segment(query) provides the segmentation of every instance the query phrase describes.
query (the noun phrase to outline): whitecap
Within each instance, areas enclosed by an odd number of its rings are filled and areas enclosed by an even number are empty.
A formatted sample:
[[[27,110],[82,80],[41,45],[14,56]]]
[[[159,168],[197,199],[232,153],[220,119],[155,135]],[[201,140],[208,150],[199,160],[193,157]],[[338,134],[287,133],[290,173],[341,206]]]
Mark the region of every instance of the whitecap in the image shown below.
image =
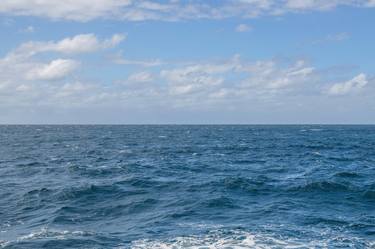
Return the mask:
[[[166,240],[146,240],[148,239],[134,241],[131,245],[131,249],[175,249],[179,248],[192,249],[229,249],[243,249],[247,248],[260,249],[269,249],[284,248],[288,249],[307,248],[330,248],[333,246],[346,247],[344,248],[360,245],[365,247],[363,248],[370,248],[373,246],[373,242],[369,241],[363,241],[359,238],[344,236],[346,235],[330,237],[332,238],[313,239],[309,241],[294,238],[290,238],[273,235],[261,234],[254,234],[243,231],[233,231],[229,232],[215,231],[203,236],[185,236],[177,237]]]
[[[132,152],[132,150],[128,149],[122,149],[124,150],[119,150],[119,152],[117,153],[122,154],[131,154]]]
[[[251,234],[243,232],[235,232],[228,235],[218,232],[220,233],[210,233],[204,236],[195,236],[177,237],[166,241],[150,240],[142,240],[134,241],[131,246],[132,249],[154,248],[155,249],[168,249],[181,248],[194,249],[205,248],[209,249],[224,248],[234,248],[238,249],[245,248],[254,248],[256,245],[255,236]]]
[[[15,240],[11,241],[4,241],[0,240],[0,248],[2,248],[6,246],[11,244],[15,244],[27,241],[31,241],[41,239],[45,239],[64,240],[70,238],[68,237],[77,236],[89,236],[93,234],[94,233],[82,231],[55,230],[44,227],[39,230],[31,232],[28,234],[17,237]]]
[[[7,241],[0,240],[0,248],[3,248],[7,246],[7,245],[11,242]]]
[[[73,234],[74,234],[74,232],[70,232],[66,230],[61,231],[55,230],[50,230],[44,227],[40,231],[32,232],[26,235],[22,236],[17,239],[18,242],[28,240],[32,240],[42,238],[49,238],[60,239],[64,239],[66,235]]]
[[[318,132],[319,131],[323,131],[323,129],[316,128],[312,128],[310,129],[309,130],[309,131],[313,131]]]
[[[213,155],[220,156],[225,156],[225,154],[221,153],[217,153]]]
[[[57,157],[50,157],[50,161],[58,161],[60,159]]]

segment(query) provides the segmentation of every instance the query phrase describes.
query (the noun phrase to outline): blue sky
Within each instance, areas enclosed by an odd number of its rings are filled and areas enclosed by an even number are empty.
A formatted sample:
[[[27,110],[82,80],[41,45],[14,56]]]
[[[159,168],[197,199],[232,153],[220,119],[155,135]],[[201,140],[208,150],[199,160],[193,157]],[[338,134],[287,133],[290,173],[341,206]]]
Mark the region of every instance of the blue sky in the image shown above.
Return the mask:
[[[374,46],[375,0],[338,0],[332,1],[310,0],[250,0],[202,1],[84,0],[67,1],[47,0],[5,0],[0,2],[0,123],[237,123],[375,123],[375,91]]]

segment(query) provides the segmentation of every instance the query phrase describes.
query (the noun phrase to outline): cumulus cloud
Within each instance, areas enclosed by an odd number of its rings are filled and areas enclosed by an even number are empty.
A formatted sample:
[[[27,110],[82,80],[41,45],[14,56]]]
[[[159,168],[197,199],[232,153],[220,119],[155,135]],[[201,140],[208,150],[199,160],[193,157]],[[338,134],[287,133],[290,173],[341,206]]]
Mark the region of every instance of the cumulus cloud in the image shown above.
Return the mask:
[[[319,78],[315,68],[308,65],[307,62],[300,60],[293,63],[282,63],[274,60],[256,61],[250,61],[242,60],[237,54],[228,60],[208,63],[190,63],[169,69],[164,69],[160,71],[160,79],[157,79],[158,82],[164,82],[165,90],[172,96],[179,96],[179,101],[189,99],[189,103],[199,103],[203,99],[206,101],[212,101],[225,100],[229,98],[244,99],[250,98],[257,99],[267,98],[276,95],[280,95],[287,91],[291,91],[305,87],[310,88]]]
[[[335,84],[330,87],[327,92],[330,95],[344,95],[352,93],[356,93],[362,89],[368,84],[368,80],[366,75],[362,73],[350,80],[345,82]]]
[[[231,58],[221,61],[215,61],[200,63],[189,62],[177,64],[168,64],[163,68],[160,69],[159,74],[151,74],[151,72],[144,71],[132,74],[128,77],[127,82],[145,82],[154,84],[138,85],[137,91],[127,89],[123,89],[128,99],[132,96],[146,96],[149,94],[163,102],[169,101],[171,106],[198,105],[209,102],[226,101],[230,99],[242,100],[249,99],[267,100],[274,99],[287,94],[299,96],[307,94],[309,96],[314,95],[319,96],[329,82],[320,74],[319,70],[304,60],[289,61],[267,60],[250,61],[242,60],[237,54]],[[364,87],[367,81],[365,75],[360,75],[350,80],[331,87],[330,94],[339,94]]]
[[[92,52],[113,47],[120,43],[124,38],[124,36],[115,34],[110,38],[102,40],[97,38],[94,34],[83,34],[56,41],[35,41],[23,43],[17,48],[11,51],[2,58],[0,58],[0,96],[0,104],[19,106],[19,105],[30,106],[41,104],[46,105],[52,105],[57,103],[62,96],[77,96],[77,92],[84,87],[91,90],[84,93],[86,98],[92,101],[98,97],[92,97],[93,93],[95,96],[102,93],[94,93],[94,87],[87,87],[93,85],[90,83],[70,84],[64,82],[77,81],[72,77],[73,73],[80,67],[82,63],[76,60],[61,57],[75,54]],[[76,97],[75,103],[86,102],[79,97]],[[53,59],[57,52],[59,57]],[[36,56],[42,53],[47,56]]]
[[[62,1],[58,0],[2,0],[0,3],[0,12],[14,15],[35,16],[46,17],[54,19],[64,19],[82,21],[92,20],[93,18],[108,16],[114,13],[118,8],[125,7],[131,4],[131,0],[66,0]]]
[[[225,75],[233,71],[238,65],[236,62],[236,57],[230,60],[223,63],[207,63],[188,65],[178,68],[163,70],[160,73],[161,78],[165,80],[169,87],[169,92],[176,95],[198,93],[206,93],[210,90],[215,89],[221,85],[225,80]]]
[[[94,52],[101,49],[105,49],[113,47],[119,44],[123,40],[125,39],[125,36],[121,34],[114,34],[111,38],[100,41],[94,34],[80,34],[73,37],[69,37],[58,41],[36,42],[28,42],[23,44],[12,53],[12,55],[17,56],[24,56],[29,57],[34,55],[38,53],[47,52],[57,52],[67,54],[72,54],[87,53]]]
[[[49,62],[41,61],[37,61],[37,54],[50,52],[59,53],[66,56],[74,54],[94,52],[98,50],[109,48],[115,46],[124,39],[124,35],[115,34],[110,39],[100,40],[93,34],[82,34],[72,37],[63,39],[59,41],[49,41],[45,42],[35,41],[23,43],[17,48],[10,52],[4,57],[0,59],[0,84],[3,88],[12,86],[17,87],[17,85],[25,85],[25,80],[30,81],[45,80],[43,81],[53,80],[53,81],[67,77],[80,66],[80,62],[71,59],[61,58],[53,59]]]
[[[78,21],[87,21],[99,18],[112,18],[132,21],[155,20],[166,20],[203,19],[201,18],[214,19],[230,18],[235,16],[239,17],[248,18],[264,15],[278,15],[290,12],[312,11],[315,10],[322,11],[332,9],[339,6],[348,6],[371,7],[375,6],[374,0],[335,0],[331,1],[321,0],[231,0],[214,3],[210,1],[199,0],[193,1],[166,1],[160,2],[144,0],[133,1],[129,0],[68,0],[64,1],[56,0],[2,0],[0,3],[0,13],[4,13],[8,15],[17,15],[47,17],[53,19],[64,19]]]
[[[286,65],[280,64],[273,60],[268,61],[258,61],[252,64],[245,66],[243,70],[249,73],[249,76],[242,82],[243,86],[250,87],[260,87],[266,89],[275,91],[293,86],[302,84],[306,84],[307,81],[312,83],[316,81],[315,68],[307,65],[306,61],[299,60],[295,62],[290,65]]]
[[[249,100],[263,102],[277,101],[289,96],[322,95],[322,89],[328,89],[323,92],[332,95],[345,94],[359,90],[367,84],[366,75],[361,74],[346,82],[337,83],[327,88],[329,81],[320,74],[318,69],[305,60],[244,60],[238,54],[232,57],[213,60],[169,62],[156,60],[153,64],[148,60],[133,61],[118,57],[118,64],[126,66],[131,65],[135,66],[126,68],[125,72],[130,72],[122,79],[113,79],[115,82],[86,81],[83,76],[76,73],[77,68],[85,65],[77,61],[64,57],[79,53],[87,53],[115,46],[122,40],[120,36],[116,36],[102,40],[91,34],[84,34],[56,41],[38,42],[28,42],[7,54],[4,58],[0,59],[0,103],[4,106],[64,106],[100,106],[109,105],[118,106],[143,107],[165,106],[169,108],[197,108],[232,103],[250,103]],[[36,55],[53,51],[46,57]],[[52,59],[45,60],[55,55],[59,57]]]
[[[82,34],[73,37],[64,39],[56,43],[51,43],[47,46],[47,50],[55,51],[63,53],[83,53],[96,51],[102,49],[110,48],[115,46],[125,39],[125,36],[121,34],[116,34],[112,36],[112,38],[101,41],[99,41],[97,37],[93,34]]]
[[[79,65],[79,63],[73,60],[67,59],[56,59],[58,60],[54,60],[47,64],[38,66],[30,70],[26,75],[26,79],[31,80],[54,80],[63,78],[68,75],[75,70]]]

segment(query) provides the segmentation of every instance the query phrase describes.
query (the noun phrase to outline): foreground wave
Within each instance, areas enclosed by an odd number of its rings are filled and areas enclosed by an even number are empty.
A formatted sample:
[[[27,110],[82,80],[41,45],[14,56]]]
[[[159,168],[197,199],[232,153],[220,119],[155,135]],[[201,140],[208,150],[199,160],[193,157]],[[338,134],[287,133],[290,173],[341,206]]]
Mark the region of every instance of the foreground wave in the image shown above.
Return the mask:
[[[33,247],[51,247],[55,248],[64,247],[74,248],[80,245],[91,246],[95,247],[99,244],[103,247],[141,249],[153,248],[158,249],[164,249],[185,248],[189,249],[210,248],[216,249],[223,248],[257,248],[261,249],[292,248],[329,248],[333,247],[346,248],[373,248],[375,245],[375,241],[367,241],[360,238],[344,234],[331,234],[330,238],[322,239],[321,235],[315,238],[305,239],[298,239],[291,237],[283,237],[272,234],[258,234],[237,230],[223,231],[225,230],[213,230],[204,235],[184,236],[176,237],[163,240],[139,239],[126,244],[115,238],[92,232],[74,231],[65,231],[49,230],[43,227],[41,230],[18,238],[14,241],[6,241],[0,242],[0,245],[4,248],[18,247],[23,248],[28,246]]]
[[[140,240],[133,242],[131,248],[136,249],[154,248],[161,249],[186,248],[190,249],[207,248],[211,248],[215,249],[220,248],[235,248],[239,249],[244,248],[268,249],[285,248],[329,248],[333,247],[350,248],[354,246],[358,248],[373,248],[375,243],[363,241],[359,238],[342,235],[341,236],[337,235],[327,239],[300,239],[280,237],[276,235],[257,234],[241,231],[231,231],[227,232],[219,231],[215,231],[203,236],[196,236],[178,237],[165,241]]]

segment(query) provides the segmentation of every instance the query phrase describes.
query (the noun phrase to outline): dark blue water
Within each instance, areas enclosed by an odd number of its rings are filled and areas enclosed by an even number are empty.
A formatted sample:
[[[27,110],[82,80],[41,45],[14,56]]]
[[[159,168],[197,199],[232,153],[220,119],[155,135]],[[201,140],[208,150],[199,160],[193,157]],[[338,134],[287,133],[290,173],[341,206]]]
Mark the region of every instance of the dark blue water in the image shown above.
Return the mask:
[[[375,248],[375,126],[0,126],[0,248]]]

